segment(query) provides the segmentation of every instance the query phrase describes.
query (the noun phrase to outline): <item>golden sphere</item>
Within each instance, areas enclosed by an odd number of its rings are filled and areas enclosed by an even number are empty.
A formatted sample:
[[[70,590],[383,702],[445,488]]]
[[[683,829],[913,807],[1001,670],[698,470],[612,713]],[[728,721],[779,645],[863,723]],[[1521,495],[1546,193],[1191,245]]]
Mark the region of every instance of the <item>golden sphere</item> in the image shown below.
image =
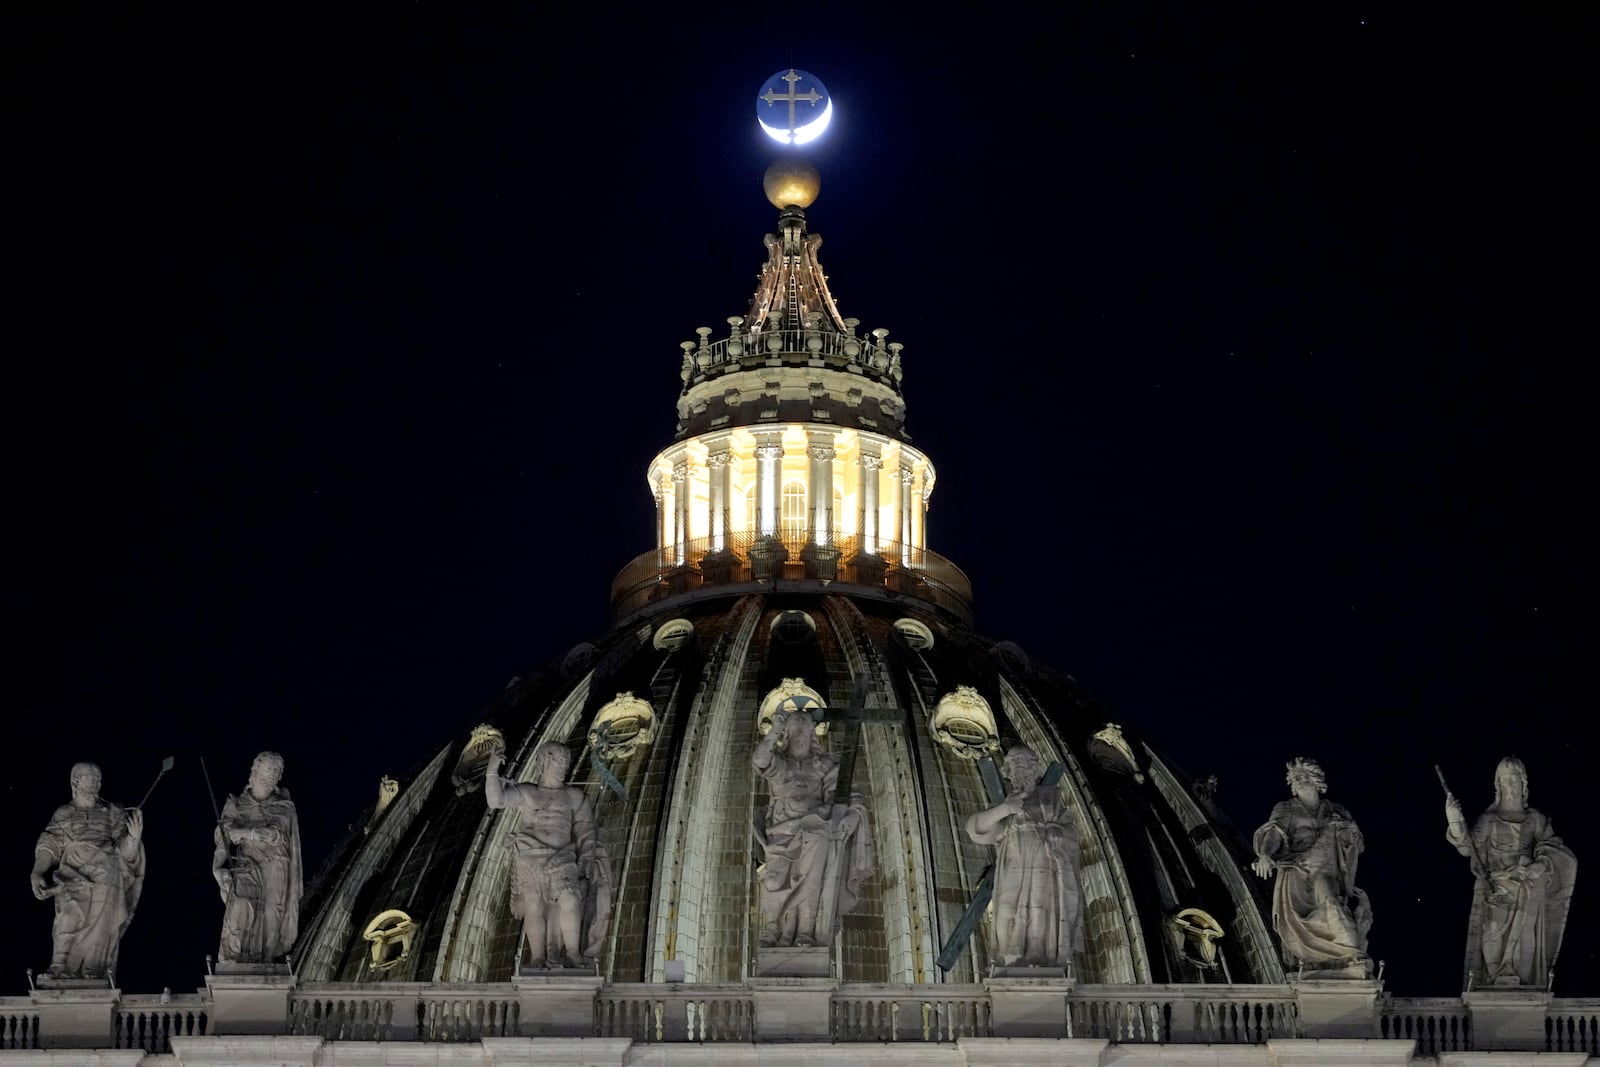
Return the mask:
[[[820,173],[808,161],[795,157],[777,160],[768,168],[763,178],[763,186],[765,194],[771,203],[780,210],[791,207],[805,209],[815,201],[820,191]]]

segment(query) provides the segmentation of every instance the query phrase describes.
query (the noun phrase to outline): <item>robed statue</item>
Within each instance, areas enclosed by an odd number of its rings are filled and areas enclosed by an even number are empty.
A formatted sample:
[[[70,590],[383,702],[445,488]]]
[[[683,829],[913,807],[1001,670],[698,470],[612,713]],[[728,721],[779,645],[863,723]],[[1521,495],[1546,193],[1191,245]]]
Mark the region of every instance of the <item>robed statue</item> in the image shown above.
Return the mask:
[[[1272,899],[1273,926],[1279,937],[1286,966],[1320,973],[1317,977],[1366,977],[1371,965],[1367,955],[1367,935],[1373,919],[1367,894],[1355,886],[1358,856],[1364,848],[1362,834],[1347,808],[1324,799],[1328,784],[1322,768],[1314,761],[1298,758],[1288,765],[1287,781],[1293,797],[1274,806],[1270,819],[1254,833],[1254,871],[1262,878],[1276,877]]]
[[[291,951],[298,933],[303,881],[301,843],[296,810],[287,790],[280,785],[284,767],[283,757],[275,752],[261,752],[253,761],[245,790],[226,799],[214,835],[212,868],[225,908],[218,955],[218,961],[249,964],[273,964]]]
[[[54,899],[53,950],[49,976],[64,979],[113,979],[121,939],[131,921],[141,893],[145,870],[145,854],[142,841],[143,817],[139,809],[127,809],[100,799],[101,771],[95,764],[82,762],[71,768],[71,802],[58,808],[38,840],[30,883],[36,899]]]
[[[1067,968],[1082,943],[1080,864],[1081,832],[1063,803],[1059,787],[1041,783],[1045,768],[1042,759],[1030,748],[1016,745],[1005,756],[1003,771],[1009,792],[1001,802],[968,818],[964,826],[970,838],[978,844],[995,846],[996,852],[990,915],[995,955],[1000,966]]]
[[[759,946],[825,946],[830,944],[839,919],[854,908],[864,883],[874,869],[869,820],[863,797],[854,794],[846,805],[834,802],[839,773],[839,758],[816,747],[815,723],[809,712],[780,710],[775,713],[770,731],[756,744],[752,757],[753,767],[767,782],[770,797],[764,816],[754,828],[760,863],[757,872],[762,891],[760,904],[764,923]]]
[[[1476,880],[1465,954],[1465,985],[1547,988],[1565,928],[1576,872],[1577,859],[1554,833],[1549,817],[1528,805],[1528,774],[1521,760],[1508,756],[1496,768],[1494,801],[1469,830],[1460,804],[1453,795],[1446,795],[1447,839],[1469,861]]]
[[[532,782],[518,782],[499,776],[504,749],[495,745],[486,761],[485,794],[488,807],[513,809],[521,817],[512,839],[513,863],[510,898],[511,912],[523,922],[531,967],[592,967],[602,948],[611,912],[611,875],[609,859],[599,835],[593,804],[580,788],[565,784],[573,756],[564,744],[549,742],[540,745],[532,757]]]

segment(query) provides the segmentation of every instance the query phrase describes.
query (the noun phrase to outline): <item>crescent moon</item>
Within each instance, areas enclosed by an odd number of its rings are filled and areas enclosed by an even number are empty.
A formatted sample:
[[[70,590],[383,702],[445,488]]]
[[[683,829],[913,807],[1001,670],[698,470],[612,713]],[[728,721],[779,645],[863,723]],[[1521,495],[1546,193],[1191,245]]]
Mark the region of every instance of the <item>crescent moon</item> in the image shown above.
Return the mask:
[[[826,130],[831,120],[832,102],[831,97],[827,102],[823,111],[819,116],[807,124],[796,127],[791,136],[789,131],[771,126],[758,119],[762,129],[775,141],[785,144],[806,144],[816,139]]]

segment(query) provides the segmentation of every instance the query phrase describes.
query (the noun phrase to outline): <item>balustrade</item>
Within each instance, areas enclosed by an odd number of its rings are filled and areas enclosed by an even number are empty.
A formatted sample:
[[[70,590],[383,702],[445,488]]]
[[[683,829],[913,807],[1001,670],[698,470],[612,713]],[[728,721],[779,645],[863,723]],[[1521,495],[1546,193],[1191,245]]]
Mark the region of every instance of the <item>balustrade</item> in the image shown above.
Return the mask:
[[[1261,1044],[1277,1038],[1316,1036],[1301,1032],[1292,990],[1285,986],[1170,985],[1166,986],[1078,985],[1065,994],[1061,1037],[1105,1039],[1117,1044]],[[340,1041],[419,1041],[464,1043],[523,1034],[529,993],[504,984],[320,983],[295,989],[290,995],[286,1032]],[[753,991],[743,984],[606,983],[597,990],[593,1034],[642,1043],[746,1043],[762,1039]],[[835,1043],[954,1042],[962,1038],[1008,1036],[995,1032],[989,992],[983,985],[850,984],[835,988],[830,1001],[830,1031]],[[210,998],[204,993],[174,996],[124,995],[116,1000],[105,1047],[170,1054],[172,1037],[209,1036],[213,1022]],[[1415,1041],[1419,1058],[1473,1049],[1472,1017],[1460,998],[1384,998],[1380,1008],[1380,1037]],[[1600,1056],[1600,999],[1556,999],[1547,1011],[1542,1050]],[[49,1028],[34,997],[0,997],[0,1051],[53,1048]]]
[[[170,1038],[207,1035],[209,1005],[200,994],[170,996],[165,1004],[160,995],[135,995],[124,995],[118,1004],[115,1020],[115,1047],[126,1049],[140,1048],[153,1053],[171,1053]]]

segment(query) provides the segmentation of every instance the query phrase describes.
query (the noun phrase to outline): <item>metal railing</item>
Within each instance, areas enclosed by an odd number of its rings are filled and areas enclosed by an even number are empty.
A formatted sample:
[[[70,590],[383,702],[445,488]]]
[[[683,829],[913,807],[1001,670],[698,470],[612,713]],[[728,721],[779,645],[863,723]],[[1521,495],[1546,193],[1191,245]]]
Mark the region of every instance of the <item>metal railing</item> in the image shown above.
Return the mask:
[[[970,623],[974,613],[971,581],[952,561],[928,549],[880,540],[875,553],[863,553],[864,537],[831,535],[816,544],[804,530],[785,525],[775,535],[759,536],[744,530],[720,539],[694,538],[679,546],[643,553],[625,566],[612,582],[610,603],[613,622],[621,621],[656,602],[700,589],[754,582],[813,580],[870,586],[931,603]]]

